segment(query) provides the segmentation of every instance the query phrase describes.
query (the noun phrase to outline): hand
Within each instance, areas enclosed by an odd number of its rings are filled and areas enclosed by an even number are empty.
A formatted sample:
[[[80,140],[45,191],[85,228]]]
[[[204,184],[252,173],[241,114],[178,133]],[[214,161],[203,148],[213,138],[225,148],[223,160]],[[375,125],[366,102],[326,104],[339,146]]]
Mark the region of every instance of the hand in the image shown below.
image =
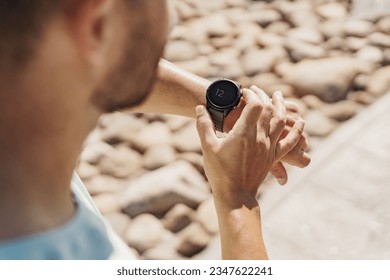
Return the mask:
[[[290,151],[279,161],[275,163],[270,172],[277,178],[279,184],[283,185],[287,183],[288,176],[285,168],[282,161],[291,165],[303,168],[307,166],[310,162],[310,156],[306,152],[308,148],[308,142],[306,137],[303,133],[296,146]],[[286,119],[286,125],[283,131],[279,140],[282,140],[289,132],[296,122],[302,120],[299,108],[296,104],[290,101],[285,101],[286,111],[287,112]],[[241,99],[240,103],[235,110],[234,110],[226,117],[224,125],[224,131],[229,132],[233,127],[235,123],[240,116],[242,111],[246,104],[245,99]],[[266,104],[271,103],[269,97],[260,89],[255,86],[251,86],[251,90],[258,94],[262,101]]]
[[[286,110],[281,93],[274,93],[271,103],[267,104],[262,101],[260,95],[249,89],[243,89],[243,99],[246,104],[240,116],[225,138],[217,138],[213,123],[204,106],[197,106],[197,127],[201,142],[204,159],[206,176],[208,177],[215,199],[233,207],[249,202],[254,200],[258,189],[273,165],[286,155],[298,144],[303,132],[304,124],[302,120],[297,121],[290,130],[282,137],[287,122],[286,117]]]

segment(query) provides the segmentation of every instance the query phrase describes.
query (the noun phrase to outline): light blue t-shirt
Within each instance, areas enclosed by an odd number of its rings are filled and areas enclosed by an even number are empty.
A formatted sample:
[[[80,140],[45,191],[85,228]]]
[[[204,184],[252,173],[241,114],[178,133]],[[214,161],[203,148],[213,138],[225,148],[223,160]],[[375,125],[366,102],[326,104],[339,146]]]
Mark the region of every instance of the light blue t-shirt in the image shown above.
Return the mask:
[[[82,259],[86,260],[97,259],[135,259],[135,256],[121,239],[115,233],[108,223],[104,221],[92,199],[78,176],[75,173],[72,179],[72,191],[77,210],[73,218],[68,222],[60,227],[53,230],[6,242],[0,243],[0,260],[25,260],[34,259],[38,260],[53,259],[60,259],[75,260]]]

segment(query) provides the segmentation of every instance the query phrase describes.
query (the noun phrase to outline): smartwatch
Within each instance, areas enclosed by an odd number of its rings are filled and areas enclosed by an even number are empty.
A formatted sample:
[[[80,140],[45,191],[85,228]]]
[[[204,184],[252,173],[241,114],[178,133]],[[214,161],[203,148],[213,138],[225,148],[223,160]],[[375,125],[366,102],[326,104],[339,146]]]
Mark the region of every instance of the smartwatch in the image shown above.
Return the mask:
[[[213,82],[208,88],[206,94],[206,107],[211,116],[217,131],[223,132],[223,126],[225,117],[239,104],[241,96],[241,85],[233,81],[226,79],[221,79]]]

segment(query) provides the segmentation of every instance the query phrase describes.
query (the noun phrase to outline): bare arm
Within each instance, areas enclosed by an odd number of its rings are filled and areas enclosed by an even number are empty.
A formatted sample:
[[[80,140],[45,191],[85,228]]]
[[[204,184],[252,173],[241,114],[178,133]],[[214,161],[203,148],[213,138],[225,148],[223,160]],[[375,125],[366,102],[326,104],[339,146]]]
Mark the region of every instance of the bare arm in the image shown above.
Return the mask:
[[[172,114],[195,118],[195,107],[198,105],[206,105],[205,93],[211,81],[209,81],[180,68],[165,60],[160,60],[160,61],[157,73],[157,80],[149,96],[144,103],[137,107],[132,108],[131,111],[135,112],[150,113]]]

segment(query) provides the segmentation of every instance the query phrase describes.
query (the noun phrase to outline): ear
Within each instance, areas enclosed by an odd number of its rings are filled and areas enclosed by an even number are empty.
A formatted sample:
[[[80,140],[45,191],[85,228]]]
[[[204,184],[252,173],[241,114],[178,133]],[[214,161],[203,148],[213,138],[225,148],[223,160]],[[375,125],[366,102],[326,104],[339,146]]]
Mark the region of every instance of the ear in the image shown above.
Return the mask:
[[[105,34],[106,30],[105,26],[107,18],[113,5],[114,0],[65,0],[65,12],[68,23],[70,27],[71,36],[74,40],[76,47],[80,52],[81,56],[87,60],[91,64],[97,66],[101,65],[106,42],[105,41]]]

